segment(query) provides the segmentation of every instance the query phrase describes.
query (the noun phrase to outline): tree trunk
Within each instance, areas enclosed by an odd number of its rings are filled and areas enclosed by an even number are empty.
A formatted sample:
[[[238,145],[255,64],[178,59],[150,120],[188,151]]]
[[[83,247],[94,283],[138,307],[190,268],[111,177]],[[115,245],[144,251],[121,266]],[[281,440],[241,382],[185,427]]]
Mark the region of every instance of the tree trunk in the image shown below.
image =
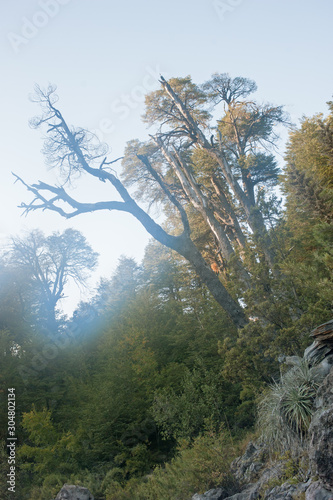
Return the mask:
[[[211,178],[211,183],[218,197],[220,204],[228,219],[226,222],[231,229],[234,235],[234,239],[235,239],[239,247],[243,250],[246,245],[246,239],[241,228],[236,215],[231,205],[223,191],[223,189],[219,181],[214,174]]]
[[[207,287],[215,299],[228,314],[237,328],[242,328],[249,322],[242,308],[231,296],[216,275],[207,264],[198,250],[190,238],[184,237],[182,234],[179,238],[178,243],[174,249],[188,260],[195,270],[201,280]]]
[[[154,138],[156,143],[161,149],[164,156],[173,169],[181,185],[184,192],[189,199],[194,208],[200,213],[215,237],[221,252],[225,260],[229,261],[235,254],[234,250],[223,228],[215,216],[213,207],[208,197],[204,194],[195,181],[190,171],[177,153],[174,155],[169,152],[161,139],[162,138]]]
[[[164,245],[180,254],[187,259],[197,273],[202,282],[206,285],[212,295],[218,303],[227,313],[237,328],[242,328],[249,322],[241,306],[235,301],[215,274],[208,265],[192,241],[187,231],[185,231],[179,236],[175,236],[167,234],[162,227],[152,220],[148,214],[137,205],[132,198],[127,204],[128,208],[127,211],[131,213],[145,228],[152,237]]]
[[[195,142],[209,154],[213,158],[217,161],[230,188],[243,209],[248,223],[252,230],[263,251],[268,264],[273,269],[275,261],[275,254],[271,247],[270,238],[267,231],[261,214],[256,207],[251,201],[249,196],[242,189],[232,172],[231,168],[223,154],[213,145],[208,141],[189,111],[165,79],[161,76],[161,84],[182,115],[182,121],[188,128],[192,132],[191,136],[195,137]]]

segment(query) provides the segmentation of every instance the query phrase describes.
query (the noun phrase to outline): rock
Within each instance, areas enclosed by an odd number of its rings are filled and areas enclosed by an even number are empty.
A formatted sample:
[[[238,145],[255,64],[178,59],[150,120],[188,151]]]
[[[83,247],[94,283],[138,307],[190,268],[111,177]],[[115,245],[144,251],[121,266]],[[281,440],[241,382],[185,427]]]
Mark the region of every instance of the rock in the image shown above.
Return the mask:
[[[308,500],[333,500],[333,493],[325,489],[319,481],[316,482],[312,483],[306,491],[305,495],[305,499]]]
[[[205,499],[212,500],[223,500],[227,498],[229,494],[226,489],[222,488],[218,488],[216,489],[212,489],[208,491],[203,494],[199,494],[197,492],[196,494],[192,496],[192,500],[207,500]]]
[[[333,407],[332,409],[319,411],[313,417],[310,429],[311,436],[311,440],[309,449],[309,453],[311,464],[325,487],[333,491]]]
[[[94,500],[93,496],[87,488],[81,487],[80,486],[64,484],[60,491],[56,497],[55,500]]]
[[[258,476],[258,472],[262,469],[265,458],[267,451],[264,445],[257,443],[249,442],[245,452],[242,456],[233,461],[231,465],[231,470],[236,479],[242,483],[247,482],[253,482]]]
[[[289,366],[293,367],[298,366],[300,366],[302,362],[302,358],[298,356],[294,355],[295,356],[286,356],[284,360],[284,363]]]
[[[332,319],[327,322],[317,327],[313,330],[312,329],[311,336],[313,337],[317,340],[324,343],[331,344],[333,341],[333,319]]]
[[[265,489],[265,485],[272,480],[280,479],[283,474],[284,465],[283,461],[278,461],[268,466],[267,464],[268,452],[265,446],[261,443],[256,443],[250,442],[247,447],[244,455],[236,459],[231,466],[231,471],[240,484],[247,484],[240,492],[229,497],[225,500],[254,500],[260,497],[261,499],[261,492]]]
[[[333,368],[325,379],[318,392],[315,403],[317,410],[313,415],[309,431],[310,438],[309,451],[309,456],[312,470],[314,475],[318,475],[324,487],[330,491],[333,491]]]
[[[305,360],[311,365],[315,365],[320,362],[329,354],[333,352],[333,319],[315,328],[311,333],[311,335],[314,339],[314,342],[305,350],[304,355]]]
[[[279,480],[282,478],[284,471],[284,463],[281,459],[270,466],[270,467],[266,466],[265,470],[263,471],[257,484],[258,485],[258,489],[263,487],[268,483],[273,480]]]
[[[239,493],[237,493],[232,496],[226,498],[225,500],[255,500],[260,497],[259,496],[257,484],[250,484],[252,485],[248,485],[248,487]]]
[[[332,367],[327,377],[323,381],[317,393],[315,403],[315,407],[319,409],[322,408],[333,408],[333,372]]]
[[[282,484],[284,485],[274,487],[273,489],[265,494],[265,499],[270,500],[292,500],[293,498],[293,494],[295,490],[295,488],[289,484]]]
[[[276,486],[271,490],[266,492],[264,498],[267,500],[291,500],[296,498],[300,498],[302,493],[306,491],[309,485],[310,481],[306,483],[300,483],[296,485],[288,483],[289,482],[284,483],[280,486]]]
[[[316,379],[320,381],[321,381],[328,375],[330,371],[333,366],[333,355],[331,354],[327,356],[320,362],[320,363],[312,367],[311,370],[312,374],[315,375]]]
[[[315,365],[323,360],[326,356],[332,352],[332,347],[321,344],[317,341],[314,341],[304,352],[304,359],[311,365]]]

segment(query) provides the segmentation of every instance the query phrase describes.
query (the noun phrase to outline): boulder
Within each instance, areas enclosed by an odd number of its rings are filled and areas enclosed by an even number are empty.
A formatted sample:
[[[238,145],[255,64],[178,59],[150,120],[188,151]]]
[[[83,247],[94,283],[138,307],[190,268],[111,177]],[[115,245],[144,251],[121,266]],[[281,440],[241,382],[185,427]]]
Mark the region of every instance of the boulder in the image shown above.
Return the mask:
[[[87,488],[82,487],[74,485],[64,484],[60,491],[56,497],[55,500],[94,500],[93,496]]]
[[[299,356],[293,355],[295,356],[285,356],[284,359],[284,363],[288,366],[293,367],[300,366],[302,362],[302,358]]]
[[[250,484],[252,485],[248,485],[244,490],[231,496],[226,498],[225,500],[255,500],[259,497],[258,488],[257,484]]]
[[[319,410],[323,408],[333,408],[333,371],[331,366],[329,373],[323,381],[320,386],[317,393],[315,403],[315,407]]]
[[[315,365],[322,361],[326,357],[333,352],[333,319],[317,327],[311,332],[311,336],[314,338],[314,342],[305,350],[304,355],[305,360],[311,365]]]
[[[212,489],[208,491],[203,494],[200,494],[196,493],[196,494],[192,496],[192,500],[223,500],[227,498],[229,494],[226,489],[222,488],[218,488],[216,489]]]
[[[305,495],[305,499],[308,500],[333,500],[333,493],[325,489],[319,481],[316,482],[312,483],[306,491]]]
[[[322,381],[330,372],[333,366],[333,355],[329,354],[319,363],[311,368],[311,371],[314,376],[318,379],[316,380]]]

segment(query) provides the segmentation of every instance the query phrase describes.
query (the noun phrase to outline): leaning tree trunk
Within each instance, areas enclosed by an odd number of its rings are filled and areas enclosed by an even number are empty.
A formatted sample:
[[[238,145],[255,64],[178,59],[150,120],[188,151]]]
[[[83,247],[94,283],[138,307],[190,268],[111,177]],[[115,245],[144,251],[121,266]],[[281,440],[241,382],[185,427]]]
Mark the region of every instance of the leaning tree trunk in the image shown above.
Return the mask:
[[[235,325],[240,328],[244,327],[248,321],[241,306],[234,300],[215,274],[207,264],[190,238],[190,228],[186,213],[180,202],[169,191],[157,172],[150,168],[148,161],[144,161],[148,169],[152,172],[154,177],[170,200],[179,211],[184,229],[183,233],[179,236],[170,235],[141,208],[131,196],[123,184],[112,171],[103,168],[106,158],[102,162],[99,168],[90,166],[75,135],[71,131],[58,110],[49,104],[52,111],[48,131],[51,135],[50,143],[58,146],[59,140],[63,140],[70,153],[76,158],[81,170],[104,182],[108,181],[116,190],[123,201],[116,200],[102,201],[94,203],[85,203],[79,202],[70,196],[65,190],[63,186],[57,187],[41,182],[37,184],[28,185],[17,175],[16,179],[23,183],[34,196],[33,201],[29,204],[21,204],[26,213],[40,208],[54,211],[68,219],[80,214],[102,210],[115,210],[130,213],[139,221],[151,236],[162,244],[175,251],[186,258],[193,267],[202,281],[207,287],[215,299],[227,313]],[[55,125],[52,121],[55,112],[60,122]]]
[[[108,178],[112,178],[114,185],[120,184],[118,192],[122,192],[122,196],[127,202],[127,211],[131,213],[145,228],[150,235],[162,244],[175,251],[187,259],[197,273],[201,280],[207,287],[216,301],[227,313],[237,328],[242,328],[249,322],[242,307],[232,297],[213,271],[212,271],[191,239],[187,229],[181,235],[177,236],[170,235],[159,225],[143,210],[138,206],[118,180],[112,174],[108,174]]]
[[[242,328],[249,322],[241,306],[234,300],[216,275],[207,264],[206,262],[194,244],[191,239],[183,235],[179,237],[174,249],[180,254],[185,257],[195,270],[201,280],[207,287],[214,298],[228,314],[237,328]]]

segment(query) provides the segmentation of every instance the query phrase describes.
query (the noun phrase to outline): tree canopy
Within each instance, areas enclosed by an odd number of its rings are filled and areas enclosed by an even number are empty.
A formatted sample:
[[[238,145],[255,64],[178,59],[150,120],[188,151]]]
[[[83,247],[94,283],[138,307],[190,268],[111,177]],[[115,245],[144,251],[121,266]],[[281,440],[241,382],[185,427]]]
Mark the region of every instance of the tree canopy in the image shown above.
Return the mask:
[[[125,152],[123,182],[118,178],[110,166],[113,162],[107,159],[105,146],[94,141],[89,131],[69,126],[56,105],[57,99],[54,86],[44,91],[36,87],[36,101],[42,105],[43,115],[32,122],[35,127],[48,126],[43,150],[48,164],[59,169],[66,182],[79,173],[88,173],[100,181],[111,183],[123,201],[98,201],[94,203],[79,203],[61,187],[50,186],[42,182],[30,186],[20,179],[36,197],[30,204],[21,204],[26,212],[42,208],[55,211],[67,219],[88,211],[119,210],[133,214],[156,240],[179,253],[189,261],[217,301],[228,313],[233,322],[241,328],[248,321],[242,308],[207,263],[191,238],[191,224],[189,218],[189,209],[199,213],[211,234],[221,263],[233,261],[243,280],[245,288],[249,286],[249,274],[243,263],[242,250],[246,242],[246,234],[250,231],[262,251],[268,267],[275,273],[277,269],[271,238],[267,230],[259,201],[263,198],[260,189],[276,183],[278,169],[272,155],[266,152],[265,147],[275,139],[275,125],[286,121],[282,108],[269,105],[259,105],[246,99],[256,88],[254,82],[243,78],[231,79],[227,74],[215,75],[201,87],[193,83],[190,77],[167,80],[161,77],[161,89],[147,95],[145,121],[158,127],[157,131],[146,144],[131,142]],[[158,201],[178,217],[181,227],[172,235],[154,221],[147,211],[140,207],[125,187],[135,183],[143,194],[139,196],[150,206]],[[223,116],[213,125],[210,110],[223,103]],[[208,166],[204,168],[205,178],[195,168],[199,156]]]
[[[73,280],[78,286],[84,286],[89,272],[93,270],[97,263],[97,253],[93,251],[83,235],[79,231],[69,228],[61,234],[56,232],[47,237],[39,230],[33,230],[24,237],[13,237],[11,251],[7,257],[12,266],[16,268],[18,272],[27,274],[30,279],[29,293],[30,297],[29,303],[35,311],[35,316],[41,324],[50,330],[54,329],[56,325],[56,311],[57,305],[64,295],[64,289],[69,280]]]

